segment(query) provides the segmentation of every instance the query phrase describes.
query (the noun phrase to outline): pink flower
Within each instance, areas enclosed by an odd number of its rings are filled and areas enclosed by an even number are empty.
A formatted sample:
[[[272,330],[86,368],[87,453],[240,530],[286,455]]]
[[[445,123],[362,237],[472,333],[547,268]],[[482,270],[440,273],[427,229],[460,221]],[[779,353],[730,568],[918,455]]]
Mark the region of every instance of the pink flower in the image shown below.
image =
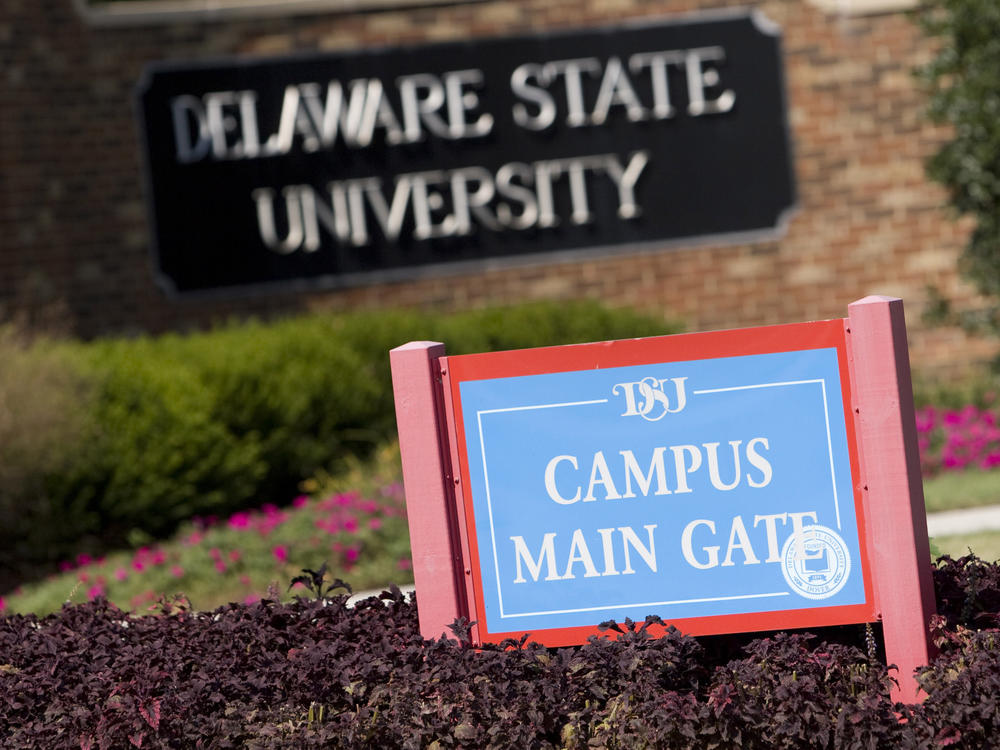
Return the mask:
[[[358,560],[359,554],[359,550],[355,548],[351,547],[344,550],[344,556],[347,561],[352,563]]]
[[[77,566],[84,566],[88,565],[93,561],[90,555],[83,553],[76,556],[76,562]]]
[[[358,528],[358,523],[356,518],[352,517],[348,517],[343,524],[344,529],[348,532],[353,534],[357,532]]]
[[[239,580],[242,585],[247,586],[251,585],[251,580],[249,576],[245,574],[239,575]]]
[[[226,572],[227,568],[225,563],[221,560],[216,560],[214,564],[215,569],[221,574]]]
[[[238,512],[231,515],[228,521],[228,526],[233,529],[246,529],[250,524],[250,514],[246,512]]]
[[[182,567],[178,565],[173,565],[170,570],[172,576],[176,578],[180,578],[184,575],[184,571]]]
[[[163,564],[166,560],[165,554],[162,550],[158,549],[153,552],[151,561],[153,565],[159,565]]]
[[[277,545],[272,549],[272,553],[275,559],[280,562],[284,562],[287,561],[288,554],[287,549],[285,545]]]
[[[120,582],[127,580],[128,574],[126,570],[122,568],[118,568],[114,573],[114,577]]]
[[[377,530],[381,528],[382,524],[381,519],[377,518],[371,518],[368,523],[369,528],[373,530]]]
[[[260,596],[256,594],[250,594],[245,597],[244,602],[246,604],[252,604],[260,601]]]
[[[412,570],[412,561],[408,558],[400,558],[397,563],[398,569],[403,571]]]
[[[7,607],[7,603],[4,597],[0,595],[0,612],[4,611]]]
[[[140,572],[145,569],[145,564],[140,558],[136,558],[131,563],[132,567],[135,571]]]
[[[99,585],[94,585],[89,588],[87,592],[88,599],[92,600],[98,596],[102,595],[104,591],[103,587]]]
[[[306,506],[309,502],[309,497],[305,495],[300,495],[294,499],[292,504],[295,509],[300,509]]]
[[[239,561],[241,557],[240,551],[236,549],[230,551],[228,556],[230,561],[235,563]]]
[[[59,561],[58,568],[60,572],[67,572],[73,569],[73,564],[68,561]]]
[[[948,454],[943,457],[942,462],[945,467],[952,468],[960,468],[966,465],[967,461],[953,454]]]

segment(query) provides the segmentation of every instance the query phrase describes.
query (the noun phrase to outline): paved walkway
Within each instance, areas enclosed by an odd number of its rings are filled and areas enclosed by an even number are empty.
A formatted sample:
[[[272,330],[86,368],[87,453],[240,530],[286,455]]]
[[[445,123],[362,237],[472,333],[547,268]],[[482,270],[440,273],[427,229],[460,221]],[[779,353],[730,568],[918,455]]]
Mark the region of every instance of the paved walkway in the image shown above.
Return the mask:
[[[384,590],[388,589],[388,585],[382,589],[375,589],[359,592],[354,594],[348,599],[347,604],[348,607],[352,606],[359,601],[370,597],[379,595]],[[399,586],[401,592],[405,595],[411,594],[414,590],[414,584]]]
[[[982,531],[1000,530],[1000,505],[994,505],[928,514],[928,533],[930,537],[964,534]],[[348,601],[349,606],[358,601],[381,593],[382,589],[378,589],[355,593]],[[406,594],[414,591],[414,585],[400,586],[401,591]]]
[[[994,505],[928,514],[928,533],[930,537],[972,533],[982,531],[1000,530],[1000,505]]]

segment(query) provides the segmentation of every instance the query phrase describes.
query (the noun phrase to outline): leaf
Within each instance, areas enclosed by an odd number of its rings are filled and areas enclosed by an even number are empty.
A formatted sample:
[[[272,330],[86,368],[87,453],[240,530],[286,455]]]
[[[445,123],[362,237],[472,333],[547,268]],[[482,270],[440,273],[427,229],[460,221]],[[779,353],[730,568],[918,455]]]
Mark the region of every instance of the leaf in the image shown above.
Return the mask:
[[[453,734],[456,739],[463,741],[471,741],[476,739],[478,732],[475,726],[467,722],[463,722],[455,727]]]
[[[139,705],[139,713],[154,730],[158,730],[160,721],[161,700],[157,698],[153,698],[146,701],[141,701]]]
[[[950,726],[942,729],[935,738],[938,743],[942,746],[949,746],[957,743],[962,740],[962,732],[956,727]]]

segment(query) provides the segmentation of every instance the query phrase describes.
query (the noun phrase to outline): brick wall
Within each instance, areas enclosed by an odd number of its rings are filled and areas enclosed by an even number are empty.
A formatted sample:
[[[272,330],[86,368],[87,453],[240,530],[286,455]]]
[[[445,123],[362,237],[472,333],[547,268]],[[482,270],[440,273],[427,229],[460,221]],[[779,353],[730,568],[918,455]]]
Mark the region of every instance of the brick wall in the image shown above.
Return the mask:
[[[944,192],[924,179],[922,164],[943,136],[922,120],[923,101],[909,71],[930,55],[930,47],[903,13],[848,17],[823,12],[803,0],[768,0],[754,4],[782,28],[799,205],[782,239],[752,244],[692,246],[356,287],[334,292],[299,294],[278,293],[223,301],[169,300],[152,282],[139,144],[131,94],[146,62],[332,50],[595,25],[745,3],[686,0],[514,0],[281,18],[188,20],[174,24],[100,27],[86,23],[67,0],[7,0],[0,24],[0,317],[22,317],[38,327],[59,325],[82,336],[201,327],[234,315],[401,305],[449,309],[520,300],[588,297],[683,321],[691,331],[843,316],[848,302],[874,292],[906,299],[914,369],[929,377],[948,377],[995,353],[992,341],[971,340],[955,329],[929,329],[919,320],[929,283],[966,302],[974,297],[954,271],[969,225],[953,222],[943,208]]]

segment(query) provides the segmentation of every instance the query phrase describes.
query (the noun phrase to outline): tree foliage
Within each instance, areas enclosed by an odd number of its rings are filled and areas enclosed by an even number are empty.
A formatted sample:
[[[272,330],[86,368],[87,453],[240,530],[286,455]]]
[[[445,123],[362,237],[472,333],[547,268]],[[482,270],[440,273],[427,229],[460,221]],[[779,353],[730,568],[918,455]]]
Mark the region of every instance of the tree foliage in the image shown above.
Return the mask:
[[[1000,297],[1000,4],[993,0],[931,0],[923,8],[918,19],[926,33],[940,43],[933,60],[917,71],[930,95],[928,113],[933,122],[951,127],[951,137],[927,163],[927,174],[949,190],[949,202],[960,214],[972,216],[976,224],[962,257],[962,270],[986,296]]]

